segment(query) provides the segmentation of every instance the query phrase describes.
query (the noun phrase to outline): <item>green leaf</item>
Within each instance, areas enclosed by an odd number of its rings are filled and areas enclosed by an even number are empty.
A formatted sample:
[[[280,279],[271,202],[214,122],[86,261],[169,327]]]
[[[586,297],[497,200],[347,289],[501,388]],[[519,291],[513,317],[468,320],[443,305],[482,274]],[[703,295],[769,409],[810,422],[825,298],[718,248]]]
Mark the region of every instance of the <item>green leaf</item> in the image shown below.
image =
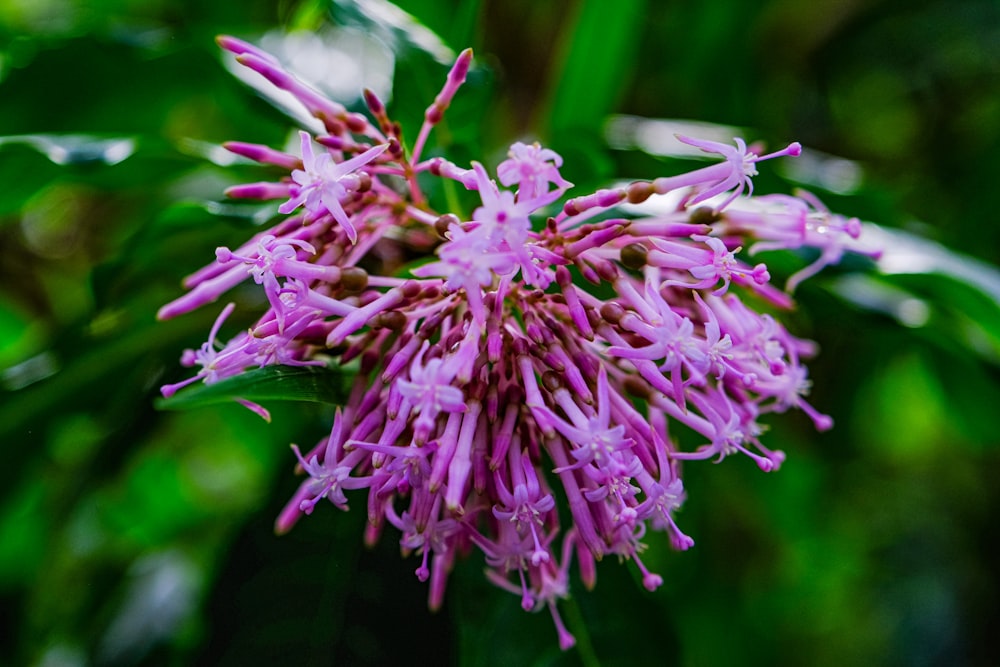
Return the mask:
[[[31,147],[57,165],[102,163],[108,165],[117,164],[131,156],[135,152],[136,144],[135,139],[124,137],[103,137],[88,135],[60,134],[34,134],[30,135],[4,136],[0,137],[0,147],[9,144],[19,144]]]
[[[454,6],[444,10],[439,0],[396,0],[393,4],[405,12],[417,18],[417,20],[443,39],[453,49],[460,50],[472,44],[482,4],[482,0],[464,0],[453,4]]]
[[[1000,364],[1000,270],[989,264],[948,249],[933,241],[899,230],[867,225],[864,234],[871,245],[883,251],[876,263],[880,275],[849,274],[834,283],[833,290],[841,297],[861,308],[887,314],[906,326],[938,335],[945,347],[960,346],[978,357]]]
[[[404,56],[414,53],[422,53],[430,56],[442,65],[450,66],[457,54],[447,45],[441,37],[415,17],[392,3],[386,1],[372,2],[362,2],[358,0],[332,0],[331,9],[336,24],[355,27],[371,34],[390,47],[397,56]]]
[[[571,34],[563,35],[568,40],[562,67],[558,77],[552,79],[557,82],[549,114],[549,121],[553,135],[580,130],[589,130],[600,127],[615,106],[619,95],[628,82],[629,73],[634,71],[633,62],[638,44],[635,37],[645,20],[645,0],[624,0],[616,4],[612,12],[604,2],[591,0],[581,3]]]
[[[326,368],[287,366],[271,366],[255,369],[210,385],[199,385],[186,389],[171,397],[157,400],[156,405],[159,409],[172,410],[188,409],[240,399],[253,400],[298,401],[337,404],[342,403],[346,397],[343,374]]]

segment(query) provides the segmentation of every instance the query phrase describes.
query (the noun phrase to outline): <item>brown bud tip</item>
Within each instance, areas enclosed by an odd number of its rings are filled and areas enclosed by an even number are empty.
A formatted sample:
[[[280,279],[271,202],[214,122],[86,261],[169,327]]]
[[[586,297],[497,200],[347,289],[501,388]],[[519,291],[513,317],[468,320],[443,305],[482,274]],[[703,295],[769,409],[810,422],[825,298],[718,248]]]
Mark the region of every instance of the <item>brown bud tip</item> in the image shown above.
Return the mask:
[[[359,292],[365,289],[368,284],[368,275],[366,271],[359,267],[347,267],[342,270],[340,283],[343,288],[349,292]]]
[[[458,224],[461,220],[455,214],[449,213],[441,216],[435,221],[434,226],[435,230],[440,237],[444,239],[451,224]]]
[[[421,291],[421,285],[417,282],[412,280],[408,280],[400,286],[400,288],[404,297],[410,299],[417,297]]]
[[[689,221],[693,224],[700,224],[707,225],[715,222],[719,220],[719,217],[715,210],[710,207],[705,206],[701,206],[690,212]]]
[[[627,201],[632,204],[638,204],[643,202],[651,196],[654,192],[652,184],[648,182],[636,182],[629,185],[626,190],[627,196]]]
[[[632,243],[622,248],[620,254],[621,263],[627,268],[636,270],[642,268],[646,264],[648,252],[646,247],[639,243]]]
[[[378,326],[392,330],[397,331],[401,330],[406,325],[407,321],[406,315],[399,311],[394,310],[381,313],[378,317]]]
[[[625,309],[620,304],[613,302],[608,302],[603,305],[600,310],[601,317],[606,321],[612,324],[617,324],[625,314]]]
[[[562,387],[562,381],[558,373],[549,370],[542,373],[542,383],[546,390],[550,392],[554,392]]]
[[[367,172],[363,171],[358,172],[359,182],[357,192],[366,192],[370,190],[372,186],[372,181],[371,177]]]

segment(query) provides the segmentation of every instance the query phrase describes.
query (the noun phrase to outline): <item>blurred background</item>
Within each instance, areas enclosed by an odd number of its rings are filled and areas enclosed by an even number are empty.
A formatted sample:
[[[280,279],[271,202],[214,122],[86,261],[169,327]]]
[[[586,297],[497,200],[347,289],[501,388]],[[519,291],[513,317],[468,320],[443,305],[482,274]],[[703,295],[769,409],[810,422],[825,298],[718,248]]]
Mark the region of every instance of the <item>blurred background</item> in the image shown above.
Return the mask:
[[[301,1],[0,0],[0,664],[60,667],[151,665],[769,665],[1000,665],[998,575],[1000,347],[1000,5],[994,0],[797,0],[680,2],[363,0]],[[879,264],[852,259],[801,286],[788,328],[819,343],[811,402],[837,420],[835,429],[819,435],[801,413],[772,419],[765,443],[789,454],[781,471],[766,476],[745,458],[685,467],[688,500],[679,519],[698,546],[679,555],[658,535],[643,558],[667,583],[650,595],[627,567],[604,561],[593,593],[574,582],[573,600],[561,606],[580,646],[563,655],[546,614],[524,614],[517,598],[487,586],[476,557],[457,567],[442,611],[426,612],[426,592],[391,538],[370,552],[360,545],[364,512],[323,507],[286,537],[274,537],[272,520],[296,485],[288,442],[313,443],[330,427],[330,406],[273,402],[271,425],[233,404],[164,413],[153,406],[159,385],[185,378],[178,354],[204,341],[216,308],[157,324],[156,308],[180,294],[180,278],[212,260],[214,247],[248,238],[273,209],[224,202],[222,189],[262,175],[216,148],[225,139],[285,145],[295,123],[234,76],[212,40],[220,32],[248,39],[274,51],[304,78],[355,109],[362,85],[379,91],[412,139],[455,54],[467,45],[476,49],[476,66],[431,143],[459,165],[476,158],[495,166],[514,139],[540,139],[565,156],[564,176],[583,188],[687,169],[670,138],[682,122],[779,146],[798,139],[807,149],[801,158],[762,165],[757,193],[807,188],[836,210],[880,225],[870,230],[887,251]],[[772,252],[764,257],[780,279],[812,258]]]

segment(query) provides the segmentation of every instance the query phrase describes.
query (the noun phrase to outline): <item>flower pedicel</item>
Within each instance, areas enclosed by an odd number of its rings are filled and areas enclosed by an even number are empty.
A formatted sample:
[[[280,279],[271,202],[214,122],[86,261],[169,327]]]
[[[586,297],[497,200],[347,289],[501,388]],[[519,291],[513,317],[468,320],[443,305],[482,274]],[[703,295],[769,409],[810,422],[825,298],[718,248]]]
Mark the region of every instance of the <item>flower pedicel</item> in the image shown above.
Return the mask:
[[[164,319],[207,305],[247,278],[262,286],[270,307],[252,328],[223,344],[216,336],[235,306],[225,305],[201,350],[185,352],[181,363],[199,369],[188,380],[162,388],[165,396],[198,379],[208,384],[265,365],[359,364],[347,402],[336,413],[330,434],[305,453],[292,447],[306,478],[277,520],[277,532],[285,532],[324,499],[346,511],[349,500],[366,503],[366,543],[376,542],[388,524],[399,533],[403,553],[417,555],[416,577],[429,581],[429,605],[439,607],[456,556],[480,550],[491,582],[520,596],[524,610],[549,609],[564,650],[575,643],[560,618],[556,602],[569,594],[568,569],[575,556],[585,587],[596,583],[595,562],[608,554],[633,563],[650,591],[663,581],[640,560],[647,530],[665,531],[676,550],[694,545],[673,516],[684,500],[679,462],[743,454],[765,471],[777,469],[785,455],[760,443],[762,415],[799,407],[823,430],[833,423],[804,400],[810,384],[801,359],[813,353],[813,344],[791,336],[775,317],[757,312],[743,300],[749,294],[782,309],[792,306],[787,293],[771,285],[766,266],[745,264],[738,251],[810,246],[821,249],[820,258],[789,281],[790,287],[857,246],[860,224],[830,213],[810,195],[749,198],[758,161],[800,153],[798,143],[764,157],[737,138],[734,146],[677,137],[725,160],[690,172],[566,198],[573,186],[560,175],[561,156],[536,144],[515,143],[493,177],[483,164],[456,165],[441,157],[422,159],[423,148],[470,69],[472,50],[460,54],[409,151],[378,97],[365,91],[371,120],[321,96],[286,72],[273,57],[238,39],[223,36],[218,42],[244,65],[296,97],[326,128],[319,136],[300,132],[300,156],[246,143],[228,143],[230,151],[290,173],[277,180],[228,189],[229,197],[281,200],[279,222],[235,249],[218,248],[215,262],[185,279],[187,293],[159,310]],[[477,194],[481,205],[469,215],[431,210],[423,190],[434,179],[448,179]],[[665,216],[625,217],[619,209],[668,192],[682,193],[679,205]],[[703,444],[681,452],[671,432],[691,430]],[[262,406],[240,401],[266,418]],[[432,260],[411,265],[414,255]]]

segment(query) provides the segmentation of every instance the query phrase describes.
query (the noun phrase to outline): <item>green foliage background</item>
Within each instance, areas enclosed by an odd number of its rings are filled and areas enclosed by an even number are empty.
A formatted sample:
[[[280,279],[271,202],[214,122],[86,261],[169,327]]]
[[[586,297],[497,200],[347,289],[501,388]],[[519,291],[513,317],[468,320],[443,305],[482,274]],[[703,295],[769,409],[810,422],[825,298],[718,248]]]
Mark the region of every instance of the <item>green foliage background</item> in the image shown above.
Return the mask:
[[[487,587],[476,558],[457,568],[444,610],[428,614],[424,591],[389,539],[372,552],[361,548],[363,510],[342,514],[327,506],[280,539],[270,531],[273,518],[296,484],[287,442],[314,442],[330,424],[328,405],[273,402],[271,426],[233,404],[166,413],[153,409],[158,385],[183,378],[178,352],[203,341],[216,310],[156,324],[155,309],[180,293],[179,278],[211,260],[214,247],[248,237],[259,209],[219,204],[224,186],[260,177],[254,169],[214,165],[209,146],[231,139],[283,144],[291,122],[227,73],[212,40],[220,32],[253,39],[273,28],[314,30],[331,23],[373,33],[397,54],[391,113],[413,134],[447,70],[404,29],[371,19],[374,0],[333,2],[0,0],[0,370],[0,665],[378,665],[383,664],[536,665],[987,665],[1000,663],[996,520],[1000,458],[996,425],[1000,396],[1000,223],[1000,6],[993,0],[843,0],[742,2],[402,0],[397,4],[454,50],[474,46],[478,65],[432,142],[458,163],[477,157],[494,165],[511,140],[540,138],[566,157],[566,177],[581,186],[666,174],[679,165],[636,149],[610,149],[603,130],[610,114],[693,119],[747,128],[747,138],[790,141],[859,163],[865,178],[848,192],[816,192],[834,209],[930,239],[903,274],[852,274],[862,263],[827,272],[801,288],[790,328],[819,342],[823,353],[811,365],[814,404],[837,420],[836,429],[817,435],[802,414],[774,420],[767,442],[790,455],[780,472],[765,476],[745,460],[686,466],[687,502],[680,520],[699,545],[680,555],[656,537],[645,558],[667,581],[655,595],[643,591],[630,568],[602,562],[595,592],[576,586],[564,612],[581,645],[562,655],[548,618],[522,613],[516,598]],[[908,327],[885,306],[919,299],[928,317]],[[758,192],[787,191],[799,183],[767,166],[757,183]],[[802,264],[802,257],[768,256],[778,272]]]

